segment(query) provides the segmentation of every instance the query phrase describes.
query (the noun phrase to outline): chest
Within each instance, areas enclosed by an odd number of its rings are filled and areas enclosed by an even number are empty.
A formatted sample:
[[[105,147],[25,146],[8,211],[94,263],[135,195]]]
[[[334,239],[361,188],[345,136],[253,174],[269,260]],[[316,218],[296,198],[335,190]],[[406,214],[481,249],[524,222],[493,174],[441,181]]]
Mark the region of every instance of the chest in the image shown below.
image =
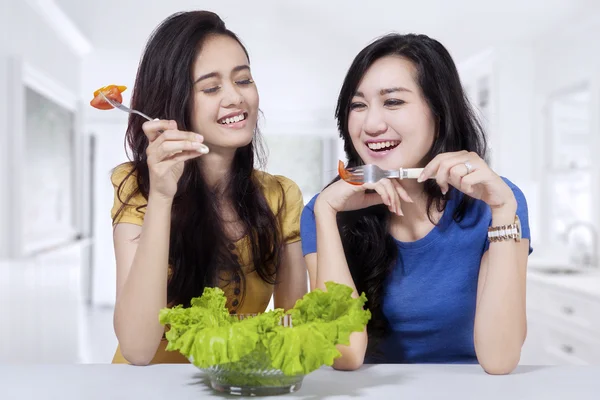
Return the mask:
[[[453,319],[457,321],[464,318],[474,316],[480,265],[486,239],[476,230],[461,231],[462,236],[451,235],[452,239],[459,236],[460,240],[438,240],[423,248],[417,249],[407,249],[399,246],[398,258],[394,267],[385,283],[383,312],[391,323],[413,323],[417,321],[437,321],[442,324],[452,323]]]

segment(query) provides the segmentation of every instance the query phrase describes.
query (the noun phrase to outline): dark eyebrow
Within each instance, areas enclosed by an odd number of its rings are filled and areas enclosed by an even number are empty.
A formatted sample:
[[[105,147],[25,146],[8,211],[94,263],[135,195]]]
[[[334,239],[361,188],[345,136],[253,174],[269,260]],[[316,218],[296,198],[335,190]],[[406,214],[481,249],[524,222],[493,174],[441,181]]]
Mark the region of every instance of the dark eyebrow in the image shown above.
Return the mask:
[[[233,72],[238,72],[244,70],[248,70],[249,72],[250,68],[249,65],[238,65],[240,66],[236,66],[233,70]]]
[[[412,91],[406,88],[402,87],[391,87],[393,88],[388,88],[380,90],[380,95],[391,94],[389,93],[400,92],[407,92],[412,93]],[[363,93],[359,91],[356,91],[354,95],[356,97],[365,97]]]
[[[197,79],[195,80],[194,84],[195,84],[203,80],[215,77],[219,77],[222,75],[216,72],[212,72],[201,76]],[[233,72],[238,72],[244,70],[250,70],[250,67],[247,65],[240,65],[233,68]]]
[[[219,77],[220,75],[220,74],[216,72],[212,72],[201,76],[197,79],[195,80],[194,84],[195,84],[203,80],[204,80],[215,77]]]
[[[389,88],[383,89],[380,91],[380,95],[391,94],[389,93],[400,92],[407,92],[412,93],[411,90],[408,89],[403,87],[392,87],[394,88]]]

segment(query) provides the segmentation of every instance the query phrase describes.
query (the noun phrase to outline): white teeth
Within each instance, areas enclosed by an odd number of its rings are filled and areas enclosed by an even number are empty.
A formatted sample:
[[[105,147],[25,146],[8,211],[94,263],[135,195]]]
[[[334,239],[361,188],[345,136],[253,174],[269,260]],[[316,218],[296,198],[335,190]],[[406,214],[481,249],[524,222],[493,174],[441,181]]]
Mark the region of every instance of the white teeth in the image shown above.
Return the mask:
[[[220,123],[223,124],[230,124],[235,123],[241,121],[245,119],[245,115],[244,114],[240,114],[240,115],[222,120],[221,121]]]
[[[387,142],[368,143],[367,145],[370,149],[375,150],[385,149],[390,147],[394,147],[400,144],[396,141],[385,141]]]

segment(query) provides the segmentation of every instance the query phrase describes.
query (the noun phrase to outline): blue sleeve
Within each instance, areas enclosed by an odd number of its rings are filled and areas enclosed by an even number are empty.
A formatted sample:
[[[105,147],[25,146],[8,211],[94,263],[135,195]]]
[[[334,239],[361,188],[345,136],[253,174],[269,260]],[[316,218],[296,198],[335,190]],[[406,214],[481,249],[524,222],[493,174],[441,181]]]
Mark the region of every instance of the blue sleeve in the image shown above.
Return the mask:
[[[530,243],[529,250],[529,254],[533,253],[533,249],[531,243],[531,237],[528,214],[528,207],[526,199],[523,193],[516,185],[506,178],[503,177],[503,179],[512,190],[514,195],[517,202],[517,214],[521,223],[522,239],[528,239]],[[489,241],[486,241],[485,251],[487,251],[489,247]]]
[[[300,226],[300,232],[303,255],[306,256],[307,254],[316,253],[317,249],[316,226],[314,211],[315,202],[318,195],[317,193],[305,206],[301,215]]]

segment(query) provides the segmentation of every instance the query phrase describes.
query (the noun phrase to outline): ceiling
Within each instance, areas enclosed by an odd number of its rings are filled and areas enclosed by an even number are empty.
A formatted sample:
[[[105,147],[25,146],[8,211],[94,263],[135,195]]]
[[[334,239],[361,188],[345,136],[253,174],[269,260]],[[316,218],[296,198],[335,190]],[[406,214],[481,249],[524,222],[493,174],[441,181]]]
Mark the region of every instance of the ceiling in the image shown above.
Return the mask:
[[[151,30],[163,19],[171,13],[184,10],[205,9],[217,12],[234,32],[238,33],[251,50],[258,47],[262,53],[299,53],[308,51],[318,56],[337,54],[344,56],[352,55],[373,38],[390,31],[424,33],[437,38],[448,47],[456,59],[460,61],[494,44],[539,38],[580,18],[591,11],[600,9],[600,2],[596,0],[515,0],[490,1],[474,0],[423,0],[419,1],[389,0],[354,1],[322,0],[283,1],[279,0],[230,1],[210,0],[199,1],[183,0],[169,2],[162,0],[135,1],[131,0],[105,0],[94,2],[75,0],[54,0],[80,28],[95,47],[113,49],[118,52],[139,52]]]
[[[310,118],[333,125],[332,115],[339,87],[349,65],[359,50],[376,37],[391,31],[424,33],[441,41],[449,50],[457,63],[493,46],[505,44],[525,44],[538,40],[551,40],[553,33],[578,25],[586,15],[600,13],[600,0],[504,0],[500,1],[478,0],[373,0],[369,1],[311,0],[206,0],[202,1],[182,0],[175,1],[153,0],[106,0],[91,2],[76,0],[54,0],[88,38],[96,51],[87,62],[92,68],[84,73],[84,94],[105,82],[119,81],[131,86],[137,64],[146,40],[157,24],[172,13],[185,10],[204,9],[216,12],[224,19],[229,28],[238,34],[249,50],[253,67],[253,75],[260,84],[261,106],[269,121],[280,117],[281,126],[293,126]]]

